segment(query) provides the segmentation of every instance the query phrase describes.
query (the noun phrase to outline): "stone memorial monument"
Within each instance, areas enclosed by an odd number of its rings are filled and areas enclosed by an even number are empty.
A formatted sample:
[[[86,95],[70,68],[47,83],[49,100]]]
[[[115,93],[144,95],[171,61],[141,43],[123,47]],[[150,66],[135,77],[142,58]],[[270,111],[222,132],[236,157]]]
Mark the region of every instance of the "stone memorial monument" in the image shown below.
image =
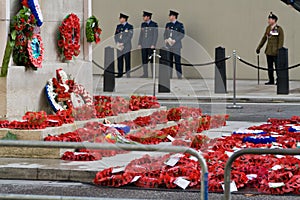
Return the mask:
[[[88,43],[85,37],[85,28],[87,19],[91,16],[91,0],[50,0],[40,0],[35,2],[39,3],[40,9],[43,16],[43,23],[39,30],[44,46],[44,54],[42,66],[36,70],[28,69],[23,66],[18,66],[14,63],[12,58],[10,58],[7,77],[0,77],[0,118],[16,119],[21,117],[26,111],[41,111],[39,110],[51,111],[45,95],[45,88],[46,82],[54,76],[57,69],[62,68],[66,73],[71,75],[77,82],[85,87],[88,92],[92,93],[93,80],[92,77],[92,48],[90,43]],[[66,62],[62,60],[58,52],[58,37],[59,27],[63,20],[71,13],[77,15],[80,21],[80,54],[70,61]],[[10,31],[10,26],[14,17],[22,7],[21,0],[0,0],[0,34],[1,38],[0,43],[0,65],[1,65]]]

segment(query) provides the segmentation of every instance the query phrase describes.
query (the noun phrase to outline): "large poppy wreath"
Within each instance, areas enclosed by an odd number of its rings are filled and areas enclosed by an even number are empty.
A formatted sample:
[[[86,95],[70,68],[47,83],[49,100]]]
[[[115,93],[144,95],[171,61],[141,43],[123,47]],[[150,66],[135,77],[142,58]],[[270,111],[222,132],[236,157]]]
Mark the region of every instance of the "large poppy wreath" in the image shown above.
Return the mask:
[[[53,78],[48,81],[46,85],[45,90],[46,96],[50,105],[54,111],[55,112],[80,107],[84,105],[93,105],[93,100],[89,93],[87,92],[83,86],[74,82],[74,80],[69,77],[62,69],[58,69],[57,71],[56,69],[56,78]]]
[[[61,55],[62,59],[68,61],[72,60],[73,56],[78,56],[80,52],[80,19],[74,14],[72,13],[66,17],[59,28],[59,33],[58,44],[59,52]]]
[[[40,35],[38,34],[34,34],[31,40],[28,40],[28,44],[27,48],[28,48],[29,59],[33,67],[37,68],[41,68],[42,67],[42,63],[44,55],[44,49],[42,39]]]

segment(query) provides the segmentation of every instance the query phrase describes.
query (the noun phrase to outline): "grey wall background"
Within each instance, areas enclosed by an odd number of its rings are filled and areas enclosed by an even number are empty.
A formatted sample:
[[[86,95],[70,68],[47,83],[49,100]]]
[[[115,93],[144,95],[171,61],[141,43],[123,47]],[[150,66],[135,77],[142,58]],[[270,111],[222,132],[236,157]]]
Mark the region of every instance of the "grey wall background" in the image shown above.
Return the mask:
[[[153,20],[157,21],[160,27],[164,27],[168,19],[168,15],[169,9],[174,9],[180,12],[179,21],[183,22],[185,26],[187,35],[192,38],[190,39],[185,38],[183,53],[189,62],[193,62],[202,63],[214,58],[215,47],[222,46],[226,48],[226,54],[229,55],[236,48],[238,55],[251,62],[256,63],[256,55],[255,50],[262,36],[267,25],[267,17],[270,11],[274,12],[279,18],[278,24],[283,27],[285,34],[285,45],[289,50],[289,61],[290,65],[300,63],[300,13],[284,4],[279,0],[173,0],[93,0],[93,14],[99,18],[101,26],[103,30],[102,39],[102,43],[94,48],[93,56],[96,61],[103,64],[103,50],[106,45],[113,45],[112,40],[108,40],[114,33],[115,27],[118,23],[118,18],[120,11],[130,15],[129,21],[136,28],[140,27],[142,11],[146,10],[154,12]],[[243,79],[256,79],[256,71],[239,63],[238,68],[238,78]],[[213,77],[213,66],[199,69],[203,77],[208,78]],[[209,55],[200,48],[191,49],[189,44],[191,39],[202,45]],[[132,65],[135,66],[140,63],[140,52],[134,51]],[[199,77],[192,69],[185,69],[183,74],[187,77]],[[291,79],[300,79],[300,68],[290,72]],[[231,78],[232,70],[231,60],[228,64],[227,76]],[[266,66],[265,59],[265,55],[261,53],[261,65]],[[103,73],[98,68],[94,68],[94,74]],[[134,40],[139,36],[136,30]],[[266,72],[261,76],[266,79]]]

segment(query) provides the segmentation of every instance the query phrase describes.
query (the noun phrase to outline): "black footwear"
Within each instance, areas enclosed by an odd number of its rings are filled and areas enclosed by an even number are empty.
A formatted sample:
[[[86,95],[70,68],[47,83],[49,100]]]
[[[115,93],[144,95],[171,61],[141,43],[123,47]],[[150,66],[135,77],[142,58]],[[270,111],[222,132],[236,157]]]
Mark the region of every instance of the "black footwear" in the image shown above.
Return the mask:
[[[266,83],[264,84],[266,85],[274,85],[274,82],[268,82]]]
[[[148,75],[143,75],[141,76],[139,77],[141,78],[148,78]]]

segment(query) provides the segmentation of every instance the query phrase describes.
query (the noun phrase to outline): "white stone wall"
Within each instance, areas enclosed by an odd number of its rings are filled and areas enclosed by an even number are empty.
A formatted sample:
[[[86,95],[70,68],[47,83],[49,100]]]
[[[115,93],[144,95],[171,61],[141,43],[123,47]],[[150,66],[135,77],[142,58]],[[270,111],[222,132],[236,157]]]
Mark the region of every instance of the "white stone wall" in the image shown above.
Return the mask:
[[[55,70],[62,67],[67,73],[72,75],[77,82],[85,86],[91,94],[93,89],[91,57],[92,53],[91,46],[85,41],[85,20],[90,16],[91,10],[90,0],[40,0],[40,4],[44,18],[44,23],[41,29],[41,33],[45,49],[45,54],[43,64],[43,68],[36,71],[28,70],[27,72],[23,66],[16,66],[12,63],[9,69],[7,78],[0,78],[0,117],[17,118],[21,116],[27,111],[36,111],[43,110],[50,111],[44,92],[46,81],[55,76]],[[81,54],[69,63],[62,63],[57,52],[57,39],[58,27],[67,14],[74,13],[80,18],[81,24]],[[5,49],[9,21],[17,13],[21,6],[18,0],[0,0],[0,34],[1,38],[0,43],[0,60],[2,64],[3,53]]]

